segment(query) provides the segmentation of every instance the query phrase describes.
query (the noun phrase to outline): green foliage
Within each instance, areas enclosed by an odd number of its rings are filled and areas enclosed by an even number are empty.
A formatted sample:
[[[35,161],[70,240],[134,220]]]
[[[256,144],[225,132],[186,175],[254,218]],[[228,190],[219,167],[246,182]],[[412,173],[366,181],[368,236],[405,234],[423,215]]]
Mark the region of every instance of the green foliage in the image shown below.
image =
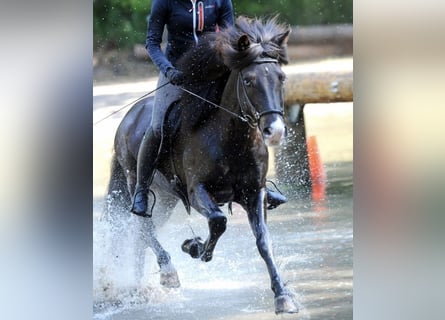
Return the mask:
[[[132,48],[135,43],[145,43],[147,20],[151,6],[151,0],[93,0],[93,19],[94,49],[125,48]],[[337,23],[352,23],[353,0],[255,0],[232,0],[236,17],[241,14],[253,17],[269,17],[279,13],[280,21],[293,25],[330,24]]]
[[[143,0],[94,0],[93,5],[93,19],[94,49],[102,48],[106,49],[111,48],[130,48],[136,43],[144,43],[145,39],[147,23],[146,18],[150,10],[151,5],[151,1]]]
[[[260,17],[265,16],[279,15],[281,21],[293,25],[311,25],[345,23],[352,23],[353,17],[353,0],[324,0],[320,1],[312,0],[258,0],[254,1],[246,0],[233,0],[234,7],[236,15],[244,14],[243,15]]]

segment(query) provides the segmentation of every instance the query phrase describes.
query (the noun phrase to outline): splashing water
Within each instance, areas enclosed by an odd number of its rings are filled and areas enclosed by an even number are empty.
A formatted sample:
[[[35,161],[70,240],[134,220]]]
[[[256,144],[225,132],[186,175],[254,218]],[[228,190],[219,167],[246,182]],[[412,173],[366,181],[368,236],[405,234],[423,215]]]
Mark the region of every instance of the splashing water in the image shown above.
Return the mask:
[[[213,260],[207,263],[192,259],[181,251],[180,246],[183,240],[194,236],[192,232],[204,238],[207,234],[207,224],[204,218],[195,212],[189,217],[179,204],[168,223],[158,230],[158,240],[170,254],[180,277],[181,287],[177,289],[166,289],[159,284],[159,271],[154,254],[148,248],[144,276],[138,284],[134,262],[137,258],[133,245],[136,241],[137,220],[128,214],[120,225],[115,221],[96,219],[94,227],[94,319],[267,319],[274,318],[273,294],[270,290],[270,282],[265,265],[258,253],[253,235],[250,229],[245,212],[238,207],[234,207],[233,216],[228,216],[228,228],[216,248]],[[273,243],[274,253],[280,272],[290,291],[295,294],[301,311],[295,315],[285,315],[285,319],[320,319],[333,318],[352,319],[352,194],[344,187],[344,178],[342,184],[329,187],[325,210],[317,211],[303,201],[292,201],[268,213],[268,223]],[[118,241],[113,240],[113,230],[118,230]],[[121,248],[117,243],[126,243]],[[118,258],[114,255],[119,252]]]

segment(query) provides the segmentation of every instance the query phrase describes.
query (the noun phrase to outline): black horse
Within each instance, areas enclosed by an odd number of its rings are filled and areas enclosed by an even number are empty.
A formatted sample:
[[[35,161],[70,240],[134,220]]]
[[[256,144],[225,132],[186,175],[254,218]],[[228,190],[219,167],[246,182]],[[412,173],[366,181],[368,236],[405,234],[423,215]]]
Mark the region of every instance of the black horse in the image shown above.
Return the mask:
[[[185,54],[177,67],[189,76],[181,99],[172,105],[164,123],[164,137],[157,161],[157,168],[151,187],[156,194],[157,203],[153,218],[168,218],[180,198],[189,213],[192,207],[207,219],[210,233],[204,242],[199,238],[186,240],[182,246],[183,251],[206,262],[211,260],[217,241],[226,229],[227,219],[219,206],[236,202],[245,209],[261,256],[267,265],[275,298],[275,313],[299,311],[292,295],[284,285],[274,261],[269,233],[266,223],[266,175],[268,168],[268,146],[278,146],[286,133],[283,117],[283,83],[286,77],[280,66],[287,63],[287,40],[290,30],[271,19],[264,21],[239,17],[234,27],[204,36],[198,45]],[[153,99],[149,97],[135,104],[122,120],[115,137],[115,151],[108,194],[109,209],[113,209],[119,202],[128,210],[135,185],[137,152],[145,130],[150,122]],[[152,218],[137,218],[141,220],[145,246],[150,246],[156,254],[161,271],[161,284],[172,287],[179,287],[179,281],[169,255],[157,241]],[[198,97],[205,97],[205,101]]]

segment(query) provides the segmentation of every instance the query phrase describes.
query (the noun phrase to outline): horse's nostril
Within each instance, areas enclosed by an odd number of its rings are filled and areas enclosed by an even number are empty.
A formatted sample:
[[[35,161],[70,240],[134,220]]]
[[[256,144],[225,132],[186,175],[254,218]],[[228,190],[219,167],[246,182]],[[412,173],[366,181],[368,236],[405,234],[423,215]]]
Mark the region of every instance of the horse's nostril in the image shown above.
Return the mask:
[[[269,127],[265,128],[263,131],[264,135],[269,135],[267,136],[272,135],[272,129]]]

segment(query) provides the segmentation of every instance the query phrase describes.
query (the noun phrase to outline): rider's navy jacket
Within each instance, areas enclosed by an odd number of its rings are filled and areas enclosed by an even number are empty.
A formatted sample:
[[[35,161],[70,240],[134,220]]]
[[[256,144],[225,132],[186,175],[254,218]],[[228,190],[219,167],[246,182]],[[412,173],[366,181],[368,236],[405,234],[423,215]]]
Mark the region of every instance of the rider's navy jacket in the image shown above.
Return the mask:
[[[177,60],[194,42],[198,41],[198,37],[204,32],[215,31],[219,28],[225,27],[234,23],[233,10],[231,0],[153,0],[147,29],[146,46],[149,55],[151,59],[158,67],[164,75],[168,68],[174,66]],[[161,45],[164,26],[167,26],[168,36],[165,56],[161,49]],[[195,16],[193,20],[193,12]]]

